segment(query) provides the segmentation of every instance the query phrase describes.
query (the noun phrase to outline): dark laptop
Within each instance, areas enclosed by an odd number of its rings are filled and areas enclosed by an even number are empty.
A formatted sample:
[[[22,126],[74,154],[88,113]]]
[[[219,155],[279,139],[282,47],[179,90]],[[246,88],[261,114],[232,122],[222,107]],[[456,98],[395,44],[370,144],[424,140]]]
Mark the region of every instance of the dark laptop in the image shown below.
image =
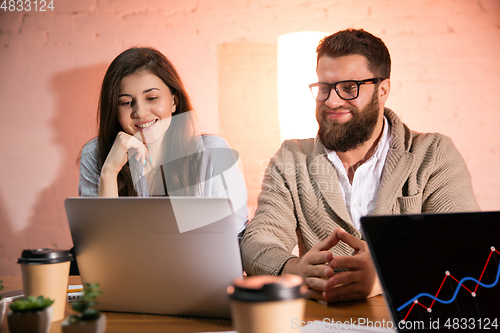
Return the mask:
[[[500,287],[499,283],[500,265],[500,212],[478,212],[468,213],[374,216],[361,218],[362,233],[368,244],[384,291],[384,295],[394,321],[399,331],[427,331],[464,329],[471,330],[497,330],[500,326]]]

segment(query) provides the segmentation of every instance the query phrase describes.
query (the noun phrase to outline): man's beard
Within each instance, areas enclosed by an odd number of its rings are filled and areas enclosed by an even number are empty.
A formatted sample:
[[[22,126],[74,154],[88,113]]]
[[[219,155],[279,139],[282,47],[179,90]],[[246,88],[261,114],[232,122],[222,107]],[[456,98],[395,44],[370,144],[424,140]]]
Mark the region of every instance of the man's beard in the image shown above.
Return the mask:
[[[379,102],[376,89],[370,102],[361,112],[355,107],[349,104],[346,108],[353,114],[352,119],[347,122],[342,124],[338,123],[334,120],[333,122],[327,120],[323,111],[330,108],[323,104],[320,108],[316,110],[316,117],[319,124],[318,136],[323,145],[330,150],[338,152],[346,152],[355,149],[370,139],[377,123],[379,111]]]

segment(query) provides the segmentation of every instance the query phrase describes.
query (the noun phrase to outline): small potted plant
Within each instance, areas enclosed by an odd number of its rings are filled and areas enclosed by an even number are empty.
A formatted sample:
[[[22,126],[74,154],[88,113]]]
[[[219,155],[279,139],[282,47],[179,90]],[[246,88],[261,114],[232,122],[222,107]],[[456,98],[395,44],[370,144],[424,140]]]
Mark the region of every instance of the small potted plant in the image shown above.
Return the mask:
[[[106,316],[93,307],[99,303],[94,300],[103,293],[99,289],[99,284],[97,283],[92,284],[86,283],[84,286],[83,295],[79,300],[72,303],[72,309],[80,314],[72,314],[63,321],[62,328],[64,333],[101,333],[105,332],[106,322]]]
[[[0,325],[2,324],[4,316],[6,306],[6,302],[4,301],[3,296],[0,295]],[[1,279],[0,282],[0,293],[3,289],[3,284],[2,286],[3,281]]]
[[[50,327],[52,318],[53,310],[51,306],[53,304],[54,300],[41,296],[37,297],[33,296],[28,296],[28,297],[16,300],[9,305],[11,311],[8,315],[8,325],[10,332],[24,332],[47,333]]]

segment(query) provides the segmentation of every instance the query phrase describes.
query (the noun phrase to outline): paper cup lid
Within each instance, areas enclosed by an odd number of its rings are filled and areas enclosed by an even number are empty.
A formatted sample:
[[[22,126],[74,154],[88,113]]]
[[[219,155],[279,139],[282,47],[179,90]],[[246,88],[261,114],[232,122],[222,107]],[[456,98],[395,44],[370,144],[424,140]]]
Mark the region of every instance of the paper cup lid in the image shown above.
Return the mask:
[[[290,274],[286,274],[282,276],[257,276],[235,279],[232,286],[227,289],[228,294],[231,299],[240,301],[259,302],[276,301],[291,300],[304,297],[307,291],[307,287],[303,283],[302,277]]]
[[[68,250],[44,249],[27,249],[23,250],[21,258],[18,258],[18,264],[27,264],[31,265],[36,264],[51,264],[69,261],[73,260],[73,257]]]

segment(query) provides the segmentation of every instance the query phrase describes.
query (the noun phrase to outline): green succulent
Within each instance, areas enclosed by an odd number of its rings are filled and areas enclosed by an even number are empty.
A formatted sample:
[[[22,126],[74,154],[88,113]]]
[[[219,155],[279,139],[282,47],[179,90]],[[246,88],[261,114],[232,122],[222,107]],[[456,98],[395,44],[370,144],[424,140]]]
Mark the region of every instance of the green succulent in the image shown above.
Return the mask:
[[[15,313],[31,313],[41,311],[47,308],[53,304],[54,300],[49,299],[42,296],[37,297],[33,296],[30,296],[16,300],[9,305],[10,309]]]
[[[99,303],[95,301],[98,296],[102,294],[102,292],[99,288],[99,284],[97,283],[92,284],[86,283],[84,285],[83,296],[79,300],[72,303],[72,307],[74,311],[81,313],[77,315],[69,315],[69,323],[77,323],[81,321],[91,321],[96,320],[100,318],[100,312],[93,307]]]

